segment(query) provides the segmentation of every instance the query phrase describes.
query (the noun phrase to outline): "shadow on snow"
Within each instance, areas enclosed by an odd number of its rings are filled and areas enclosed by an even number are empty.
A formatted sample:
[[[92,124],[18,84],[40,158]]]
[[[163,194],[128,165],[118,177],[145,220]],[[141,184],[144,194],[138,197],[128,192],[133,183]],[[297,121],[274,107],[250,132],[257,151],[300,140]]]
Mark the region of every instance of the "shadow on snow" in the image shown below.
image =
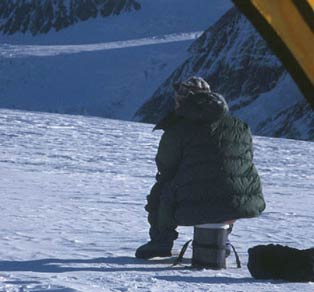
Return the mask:
[[[103,257],[91,259],[46,259],[23,261],[0,261],[0,272],[30,272],[53,273],[78,272],[82,271],[101,272],[119,272],[123,271],[150,272],[157,272],[171,270],[185,270],[187,266],[177,266],[173,267],[170,265],[174,262],[174,258],[146,260],[137,259],[133,257],[125,257]],[[196,277],[190,276],[171,275],[169,276],[156,276],[156,279],[170,281],[178,281],[192,283],[208,283],[215,284],[222,283],[235,284],[261,282],[248,277],[236,278],[221,276]],[[160,264],[164,264],[164,267],[160,267]],[[150,267],[153,265],[159,265],[155,267]],[[186,258],[184,262],[188,262]],[[115,265],[113,266],[107,266],[108,265]],[[99,266],[103,264],[105,266]]]
[[[123,271],[163,271],[169,269],[183,269],[178,267],[173,268],[169,265],[174,261],[174,258],[158,260],[151,260],[149,261],[137,259],[133,257],[100,257],[102,258],[86,259],[55,259],[57,258],[35,260],[23,261],[0,261],[0,272],[9,272],[16,271],[50,273],[58,273],[82,271],[108,272]],[[154,264],[168,264],[169,266],[162,267],[158,266],[153,268],[147,267],[147,264],[151,265]],[[142,267],[135,267],[129,265],[142,265]],[[107,266],[109,264],[115,265],[115,266]],[[123,267],[116,267],[117,264],[119,266],[125,266]],[[106,266],[99,266],[103,264]]]

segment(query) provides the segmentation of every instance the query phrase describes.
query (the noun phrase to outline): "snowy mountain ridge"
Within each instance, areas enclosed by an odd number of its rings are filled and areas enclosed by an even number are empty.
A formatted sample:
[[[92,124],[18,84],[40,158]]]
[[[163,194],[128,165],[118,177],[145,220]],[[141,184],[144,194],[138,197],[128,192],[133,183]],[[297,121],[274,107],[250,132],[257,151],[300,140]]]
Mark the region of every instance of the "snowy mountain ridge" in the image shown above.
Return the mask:
[[[131,120],[135,112],[164,80],[187,56],[187,49],[195,38],[231,6],[229,1],[215,0],[211,1],[203,0],[186,1],[178,0],[161,0],[155,1],[147,0],[135,1],[141,4],[141,9],[132,11],[115,16],[90,18],[85,21],[80,21],[57,32],[53,28],[47,33],[32,35],[29,31],[10,34],[0,34],[0,107],[71,114],[91,115],[119,119]],[[120,1],[109,1],[108,3],[117,3]],[[214,3],[215,9],[210,9]],[[93,1],[99,3],[104,1]]]
[[[213,90],[223,94],[226,98],[233,114],[248,122],[255,134],[310,140],[314,140],[314,114],[299,91],[294,82],[254,28],[237,9],[233,8],[229,11],[192,44],[189,50],[189,56],[167,79],[155,92],[151,98],[139,110],[135,116],[136,121],[155,122],[173,108],[173,91],[172,84],[183,80],[193,75],[203,76],[210,84]]]
[[[85,21],[91,18],[96,18],[97,16],[106,17],[112,15],[118,15],[121,13],[126,11],[139,10],[142,6],[135,0],[116,0],[114,1],[108,0],[45,0],[41,1],[23,0],[4,0],[0,2],[0,30],[5,34],[13,34],[17,32],[29,32],[33,35],[44,33],[48,33],[52,29],[58,31],[81,21]]]

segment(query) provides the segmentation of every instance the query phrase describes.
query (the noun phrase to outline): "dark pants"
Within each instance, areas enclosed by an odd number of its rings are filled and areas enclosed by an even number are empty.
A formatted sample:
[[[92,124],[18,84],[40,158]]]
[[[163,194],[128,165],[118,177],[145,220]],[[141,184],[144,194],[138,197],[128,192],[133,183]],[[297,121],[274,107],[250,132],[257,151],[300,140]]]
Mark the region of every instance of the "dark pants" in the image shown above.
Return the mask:
[[[152,188],[150,193],[147,197],[147,204],[144,209],[148,212],[148,221],[150,225],[149,235],[152,241],[165,242],[171,242],[178,238],[178,234],[175,230],[177,226],[175,222],[173,214],[174,212],[174,208],[173,204],[164,198],[161,194],[162,183],[157,182]]]

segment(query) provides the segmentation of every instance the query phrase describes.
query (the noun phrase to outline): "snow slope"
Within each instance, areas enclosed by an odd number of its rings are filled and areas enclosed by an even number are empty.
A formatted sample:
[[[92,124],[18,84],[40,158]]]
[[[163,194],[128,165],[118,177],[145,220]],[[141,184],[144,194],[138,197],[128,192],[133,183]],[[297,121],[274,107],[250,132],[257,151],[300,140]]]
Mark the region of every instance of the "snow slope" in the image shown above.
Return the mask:
[[[256,292],[277,291],[314,291],[313,283],[288,283],[280,281],[257,281],[251,278],[246,266],[248,248],[258,244],[278,243],[300,248],[314,247],[313,193],[314,185],[314,144],[309,142],[260,137],[254,136],[255,162],[261,175],[267,208],[260,218],[238,221],[230,238],[237,249],[244,266],[240,269],[236,268],[233,255],[228,260],[228,269],[219,271],[205,270],[187,270],[181,266],[170,268],[173,259],[138,260],[133,257],[135,248],[147,240],[148,226],[144,209],[145,197],[154,181],[155,170],[154,159],[161,132],[152,132],[152,125],[88,117],[6,110],[0,110],[0,190],[1,194],[0,249],[0,291],[10,292],[49,291],[59,292],[138,291],[252,291]],[[184,242],[192,237],[192,228],[179,228],[180,236],[173,249],[177,252]],[[184,263],[188,264],[191,253],[189,249]]]
[[[164,80],[187,56],[186,50],[195,38],[231,6],[231,2],[227,0],[221,1],[196,0],[192,2],[187,0],[160,0],[156,1],[146,0],[140,0],[141,9],[116,16],[92,18],[56,32],[52,29],[46,34],[38,34],[34,37],[30,32],[24,34],[20,32],[10,35],[0,35],[0,107],[64,113],[93,115],[111,118],[131,120],[135,112]]]

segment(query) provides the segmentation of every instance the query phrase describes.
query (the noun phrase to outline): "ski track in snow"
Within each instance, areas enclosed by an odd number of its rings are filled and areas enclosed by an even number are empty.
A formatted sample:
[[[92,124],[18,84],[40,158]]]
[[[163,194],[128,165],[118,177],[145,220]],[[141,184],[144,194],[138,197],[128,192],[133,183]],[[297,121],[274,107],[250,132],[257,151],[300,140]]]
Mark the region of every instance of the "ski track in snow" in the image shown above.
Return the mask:
[[[64,54],[69,54],[98,51],[118,49],[142,46],[161,44],[184,41],[197,39],[203,32],[191,32],[189,33],[178,33],[152,37],[131,40],[110,42],[93,44],[75,45],[14,45],[6,44],[0,45],[0,57],[11,58],[33,56],[41,57],[46,56],[54,56]]]
[[[241,269],[236,268],[234,256],[228,257],[228,269],[219,271],[206,270],[198,271],[185,269],[181,266],[170,268],[173,259],[156,259],[148,261],[134,259],[134,250],[148,239],[148,226],[144,209],[145,197],[154,181],[155,169],[154,158],[161,132],[152,132],[152,125],[89,117],[0,110],[0,189],[1,193],[0,254],[0,291],[10,292],[47,291],[62,292],[85,291],[238,291],[314,291],[313,283],[288,283],[280,281],[255,281],[246,268],[248,248],[258,244],[280,243],[299,248],[314,247],[313,193],[314,185],[314,143],[308,142],[259,137],[254,137],[255,149],[255,163],[261,175],[267,208],[260,218],[238,221],[230,238],[238,251],[243,264]],[[179,227],[180,236],[173,250],[178,251],[184,242],[192,237],[192,227]],[[188,265],[192,250],[188,250],[184,262]]]

